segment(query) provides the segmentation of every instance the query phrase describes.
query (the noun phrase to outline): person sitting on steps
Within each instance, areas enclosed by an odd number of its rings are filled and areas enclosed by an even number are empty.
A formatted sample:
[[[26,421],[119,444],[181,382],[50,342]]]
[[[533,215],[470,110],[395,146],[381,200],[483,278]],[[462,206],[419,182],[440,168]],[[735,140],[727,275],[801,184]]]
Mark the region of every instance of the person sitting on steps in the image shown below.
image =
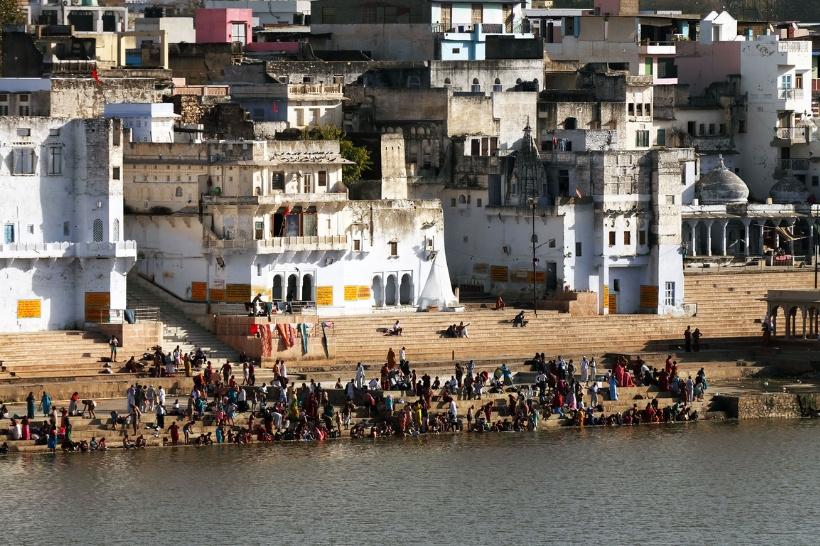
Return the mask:
[[[512,327],[525,327],[529,321],[524,319],[525,314],[523,310],[515,316],[512,322]]]

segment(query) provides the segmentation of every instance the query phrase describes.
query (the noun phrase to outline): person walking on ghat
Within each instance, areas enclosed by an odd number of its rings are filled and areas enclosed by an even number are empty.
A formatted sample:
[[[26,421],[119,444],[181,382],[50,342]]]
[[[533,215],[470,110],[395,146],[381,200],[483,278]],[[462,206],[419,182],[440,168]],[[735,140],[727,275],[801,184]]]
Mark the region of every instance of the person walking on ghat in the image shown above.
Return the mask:
[[[687,327],[684,333],[685,349],[686,352],[691,352],[692,348],[692,337],[691,326],[687,326]]]

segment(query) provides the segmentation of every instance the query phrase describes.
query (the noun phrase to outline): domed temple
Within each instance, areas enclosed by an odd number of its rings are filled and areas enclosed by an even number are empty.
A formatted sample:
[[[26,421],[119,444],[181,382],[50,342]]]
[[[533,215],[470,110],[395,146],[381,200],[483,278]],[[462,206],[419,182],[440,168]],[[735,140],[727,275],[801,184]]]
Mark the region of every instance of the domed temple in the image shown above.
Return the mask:
[[[697,181],[690,202],[682,205],[683,235],[683,248],[687,258],[702,260],[712,257],[765,258],[769,265],[792,265],[796,259],[810,261],[814,251],[814,238],[819,226],[820,207],[810,202],[810,193],[803,182],[789,174],[772,184],[767,203],[749,203],[749,187],[739,176],[726,167],[721,156],[717,165]]]

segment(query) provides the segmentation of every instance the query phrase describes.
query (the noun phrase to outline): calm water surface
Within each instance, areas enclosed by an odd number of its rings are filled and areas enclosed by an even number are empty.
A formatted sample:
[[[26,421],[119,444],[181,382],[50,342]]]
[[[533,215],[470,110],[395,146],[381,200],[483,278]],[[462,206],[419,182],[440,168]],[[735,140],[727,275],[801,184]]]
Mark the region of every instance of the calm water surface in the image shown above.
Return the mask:
[[[4,520],[2,544],[118,544],[217,543],[283,544],[322,543],[349,544],[466,544],[589,543],[820,544],[820,423],[816,421],[774,421],[749,423],[713,423],[628,429],[596,429],[437,437],[410,440],[340,441],[325,444],[166,449],[98,454],[0,456],[0,492]]]

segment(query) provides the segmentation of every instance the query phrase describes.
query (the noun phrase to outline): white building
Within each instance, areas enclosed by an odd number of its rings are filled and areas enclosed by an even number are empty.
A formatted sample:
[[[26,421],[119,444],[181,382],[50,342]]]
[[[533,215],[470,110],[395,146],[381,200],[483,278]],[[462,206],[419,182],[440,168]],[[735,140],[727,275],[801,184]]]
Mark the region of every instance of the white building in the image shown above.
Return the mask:
[[[738,124],[734,140],[738,156],[731,162],[750,189],[752,200],[764,201],[778,180],[792,175],[805,184],[808,180],[810,165],[809,144],[814,137],[811,100],[812,70],[812,43],[808,41],[783,41],[773,34],[755,36],[750,30],[738,35],[737,21],[725,12],[719,14],[712,12],[702,21],[700,39],[696,42],[679,42],[676,62],[679,68],[680,82],[688,85],[693,96],[702,93],[710,84],[725,81],[740,74],[738,93],[746,98],[746,106],[743,118]]]
[[[0,191],[5,196],[0,202],[2,237],[0,241],[0,331],[31,331],[82,327],[84,322],[105,320],[125,308],[126,292],[125,276],[136,260],[136,243],[123,239],[122,160],[122,129],[118,120],[72,120],[38,117],[0,117]]]
[[[104,106],[104,118],[121,118],[123,127],[131,130],[131,142],[174,142],[174,127],[175,121],[179,116],[175,114],[171,103],[109,103]]]
[[[142,244],[139,272],[183,300],[219,303],[244,303],[260,292],[268,300],[318,308],[319,314],[366,313],[381,307],[415,308],[436,262],[447,279],[441,206],[438,201],[384,200],[372,201],[349,201],[342,177],[343,160],[336,141],[248,141],[169,145],[132,143],[126,154],[126,176],[127,232]],[[452,292],[440,295],[441,305],[455,305]]]
[[[526,136],[517,152],[501,161],[499,186],[490,179],[488,186],[456,187],[444,189],[446,237],[454,283],[477,286],[489,293],[502,295],[509,301],[532,301],[533,279],[538,297],[564,289],[596,292],[598,313],[678,313],[683,305],[683,277],[680,210],[683,172],[689,185],[695,182],[695,157],[692,149],[608,151],[547,152],[538,157],[533,141],[528,145]],[[569,181],[566,188],[561,187],[562,175]]]

